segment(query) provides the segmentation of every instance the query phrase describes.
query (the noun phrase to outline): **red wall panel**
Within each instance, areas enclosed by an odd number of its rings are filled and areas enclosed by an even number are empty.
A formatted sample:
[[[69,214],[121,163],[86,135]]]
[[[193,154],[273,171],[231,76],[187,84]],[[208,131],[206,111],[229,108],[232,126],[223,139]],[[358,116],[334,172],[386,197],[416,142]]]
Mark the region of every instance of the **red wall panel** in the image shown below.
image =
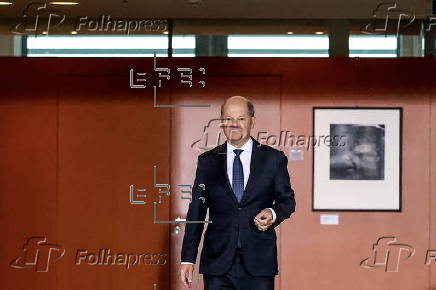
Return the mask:
[[[152,223],[152,206],[133,206],[128,203],[128,184],[138,184],[150,190],[151,204],[158,191],[153,185],[153,166],[158,165],[158,183],[171,183],[171,203],[166,198],[159,208],[159,218],[169,221],[182,214],[185,206],[177,203],[180,192],[176,184],[191,183],[196,159],[190,147],[193,136],[200,136],[204,119],[218,113],[220,103],[230,94],[243,94],[254,100],[259,112],[259,124],[271,131],[291,130],[294,134],[312,135],[312,106],[403,106],[402,212],[340,212],[338,226],[321,226],[319,220],[320,213],[311,211],[312,151],[304,151],[304,161],[290,161],[288,165],[297,200],[297,210],[291,219],[279,226],[280,260],[280,275],[277,279],[277,289],[430,289],[436,287],[434,265],[424,265],[426,249],[436,248],[433,227],[435,215],[432,205],[435,193],[435,158],[432,152],[435,142],[435,83],[431,75],[436,62],[432,59],[323,59],[277,58],[261,59],[233,58],[159,59],[160,67],[170,67],[175,77],[158,90],[160,104],[214,104],[210,109],[153,108],[152,89],[129,89],[128,72],[132,68],[152,73],[152,59],[37,59],[1,58],[2,88],[0,92],[1,171],[0,178],[0,222],[4,235],[0,246],[1,277],[8,289],[120,289],[151,289],[153,283],[158,283],[158,289],[168,289],[176,283],[179,248],[179,235],[173,235],[173,225]],[[115,252],[157,251],[168,253],[174,265],[135,267],[124,269],[73,264],[78,248],[96,252],[101,248],[109,248]],[[380,269],[364,269],[359,266],[359,262],[370,255],[372,244],[382,235],[395,235],[400,242],[412,245],[417,250],[412,259],[401,262],[399,273],[387,273]],[[46,235],[49,243],[65,246],[65,256],[51,264],[49,273],[40,273],[30,269],[10,268],[9,263],[21,254],[26,239],[34,235]],[[206,88],[188,88],[178,84],[177,67],[206,67]],[[194,75],[194,80],[200,80],[202,75]]]

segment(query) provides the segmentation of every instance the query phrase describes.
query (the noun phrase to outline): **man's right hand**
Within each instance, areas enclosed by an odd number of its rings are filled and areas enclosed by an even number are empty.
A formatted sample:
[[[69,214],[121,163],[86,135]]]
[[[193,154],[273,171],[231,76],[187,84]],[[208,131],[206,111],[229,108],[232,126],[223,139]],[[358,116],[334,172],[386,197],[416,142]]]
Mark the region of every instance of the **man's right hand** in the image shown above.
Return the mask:
[[[181,281],[186,287],[191,288],[193,273],[194,268],[194,264],[181,264],[180,277]]]

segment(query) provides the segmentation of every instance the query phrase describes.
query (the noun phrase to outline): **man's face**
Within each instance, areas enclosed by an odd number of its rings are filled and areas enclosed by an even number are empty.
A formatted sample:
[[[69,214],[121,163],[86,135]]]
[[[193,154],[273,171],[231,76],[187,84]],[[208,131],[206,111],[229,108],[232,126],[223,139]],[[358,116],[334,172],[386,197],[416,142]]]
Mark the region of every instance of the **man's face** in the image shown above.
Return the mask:
[[[248,113],[248,109],[247,104],[243,101],[239,101],[237,102],[230,102],[225,105],[223,112],[222,119],[222,128],[225,135],[228,141],[233,144],[237,144],[244,143],[250,136],[251,130],[254,126],[255,121],[255,117],[250,117]]]

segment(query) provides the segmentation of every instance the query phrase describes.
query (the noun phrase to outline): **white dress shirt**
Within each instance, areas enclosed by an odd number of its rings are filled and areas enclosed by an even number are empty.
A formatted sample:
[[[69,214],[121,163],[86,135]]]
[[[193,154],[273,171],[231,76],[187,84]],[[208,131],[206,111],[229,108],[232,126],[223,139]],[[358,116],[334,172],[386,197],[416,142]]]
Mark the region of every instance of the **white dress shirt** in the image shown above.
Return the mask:
[[[240,148],[234,146],[227,141],[227,174],[231,185],[233,185],[233,165],[234,159],[236,155],[233,149],[242,149],[243,151],[240,155],[240,159],[243,167],[244,179],[244,189],[246,187],[250,173],[250,169],[252,152],[253,142],[250,137],[247,142]],[[267,208],[271,210],[273,218],[272,221],[274,223],[276,219],[276,212],[271,208]],[[194,264],[189,262],[181,262],[181,264]]]

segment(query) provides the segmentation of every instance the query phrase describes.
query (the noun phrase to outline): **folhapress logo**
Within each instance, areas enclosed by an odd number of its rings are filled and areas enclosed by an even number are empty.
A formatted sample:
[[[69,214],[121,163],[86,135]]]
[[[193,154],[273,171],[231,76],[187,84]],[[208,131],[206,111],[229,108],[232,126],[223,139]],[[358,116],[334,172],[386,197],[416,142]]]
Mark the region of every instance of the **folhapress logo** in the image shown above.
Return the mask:
[[[49,265],[55,261],[59,260],[65,253],[65,249],[59,245],[46,243],[47,239],[46,237],[30,237],[23,246],[23,251],[21,255],[13,260],[10,264],[11,267],[20,269],[25,268],[34,268],[36,272],[49,272]]]
[[[400,261],[406,260],[413,256],[415,252],[414,248],[408,244],[396,243],[396,237],[380,237],[377,241],[373,246],[372,256],[369,257],[360,262],[360,266],[367,268],[379,268],[383,267],[386,272],[399,272],[399,267]]]
[[[23,12],[22,21],[9,29],[14,34],[39,34],[40,32],[47,35],[49,34],[51,28],[55,28],[63,23],[65,19],[65,14],[61,11],[52,8],[52,6],[46,2],[42,3],[36,2],[31,2],[26,8]]]

